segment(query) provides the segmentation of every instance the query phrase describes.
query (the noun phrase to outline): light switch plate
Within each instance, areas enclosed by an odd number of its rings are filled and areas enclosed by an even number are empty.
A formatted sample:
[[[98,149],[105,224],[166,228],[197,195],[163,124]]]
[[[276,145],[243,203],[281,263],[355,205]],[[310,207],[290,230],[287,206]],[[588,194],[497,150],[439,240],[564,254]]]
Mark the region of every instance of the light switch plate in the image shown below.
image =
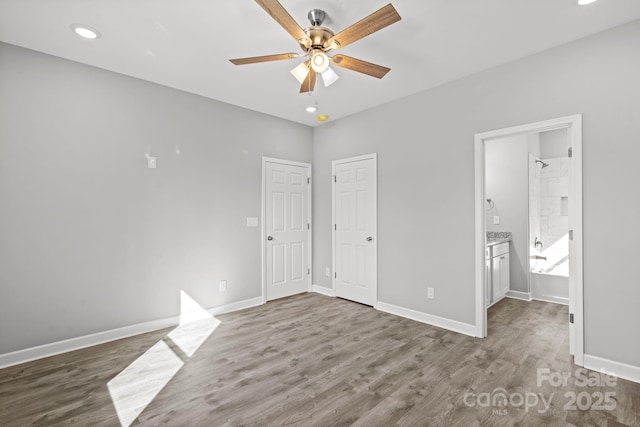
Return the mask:
[[[246,226],[249,227],[258,227],[258,218],[256,217],[247,217],[246,220]]]
[[[326,269],[325,267],[325,275],[328,277],[332,276],[331,275],[331,270],[328,266]]]
[[[225,280],[221,280],[219,283],[220,292],[226,292],[227,290],[227,281]]]
[[[153,168],[157,168],[157,158],[155,157],[148,157],[148,168],[153,169]]]
[[[500,217],[496,215],[497,216],[493,216],[493,224],[495,225],[499,225],[500,223]]]

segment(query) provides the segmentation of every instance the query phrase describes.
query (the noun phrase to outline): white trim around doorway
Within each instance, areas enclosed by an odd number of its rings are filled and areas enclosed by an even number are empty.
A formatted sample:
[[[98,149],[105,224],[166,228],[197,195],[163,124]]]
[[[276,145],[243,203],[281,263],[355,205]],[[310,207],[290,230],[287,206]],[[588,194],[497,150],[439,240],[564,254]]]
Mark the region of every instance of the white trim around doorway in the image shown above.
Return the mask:
[[[582,215],[582,114],[533,123],[476,134],[474,142],[475,158],[475,240],[476,336],[482,338],[487,337],[487,312],[484,299],[485,287],[485,258],[486,232],[484,207],[485,203],[485,143],[489,140],[523,134],[527,134],[560,129],[568,130],[573,159],[571,171],[571,184],[570,195],[574,200],[569,215],[569,226],[573,233],[573,239],[571,249],[571,259],[576,261],[570,263],[570,291],[571,305],[574,317],[574,325],[571,348],[575,363],[580,366],[584,366],[584,326],[583,293],[583,238]]]

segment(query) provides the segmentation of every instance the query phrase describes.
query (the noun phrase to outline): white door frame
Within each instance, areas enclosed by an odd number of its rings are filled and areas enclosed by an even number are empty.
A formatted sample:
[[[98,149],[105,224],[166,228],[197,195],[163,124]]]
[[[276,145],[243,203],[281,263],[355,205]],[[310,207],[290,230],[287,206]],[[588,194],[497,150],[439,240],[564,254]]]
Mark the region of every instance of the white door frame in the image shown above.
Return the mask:
[[[374,202],[375,210],[373,219],[375,224],[373,247],[373,254],[375,269],[373,273],[373,278],[375,291],[374,308],[378,309],[378,302],[377,257],[377,235],[378,237],[377,227],[377,153],[370,154],[336,160],[332,161],[332,249],[332,296],[336,295],[336,211],[336,165],[344,163],[348,163],[362,160],[373,159],[374,163],[373,167],[375,180],[374,181]]]
[[[490,140],[521,134],[534,133],[558,129],[567,129],[570,146],[572,150],[570,197],[574,199],[569,215],[569,227],[573,232],[573,241],[570,241],[571,248],[570,279],[570,299],[574,317],[574,326],[572,346],[575,364],[584,366],[584,329],[583,276],[583,242],[582,207],[582,114],[560,118],[476,134],[475,139],[475,238],[476,245],[475,256],[476,272],[475,276],[476,292],[476,336],[482,338],[487,337],[487,310],[484,303],[485,281],[485,249],[486,245],[485,206],[485,143]]]
[[[308,185],[308,222],[309,226],[308,231],[308,244],[307,253],[309,273],[308,276],[308,292],[312,291],[312,278],[313,274],[312,267],[312,232],[313,228],[312,215],[312,187],[311,183],[312,169],[312,164],[299,162],[266,157],[262,157],[262,183],[261,206],[261,269],[262,291],[262,302],[264,305],[267,301],[266,281],[266,254],[267,240],[265,219],[266,217],[266,163],[272,163],[283,164],[285,165],[303,167],[307,169]]]

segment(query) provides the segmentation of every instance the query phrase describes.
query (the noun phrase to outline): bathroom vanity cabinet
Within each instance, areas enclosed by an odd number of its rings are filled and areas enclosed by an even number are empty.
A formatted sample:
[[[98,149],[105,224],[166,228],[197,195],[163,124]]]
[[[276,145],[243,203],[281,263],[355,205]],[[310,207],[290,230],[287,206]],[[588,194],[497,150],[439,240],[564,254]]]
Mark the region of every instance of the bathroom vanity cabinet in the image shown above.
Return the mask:
[[[491,306],[506,296],[509,289],[510,280],[509,267],[509,241],[488,245],[485,252],[486,258],[485,274],[486,290],[485,299],[487,307]]]

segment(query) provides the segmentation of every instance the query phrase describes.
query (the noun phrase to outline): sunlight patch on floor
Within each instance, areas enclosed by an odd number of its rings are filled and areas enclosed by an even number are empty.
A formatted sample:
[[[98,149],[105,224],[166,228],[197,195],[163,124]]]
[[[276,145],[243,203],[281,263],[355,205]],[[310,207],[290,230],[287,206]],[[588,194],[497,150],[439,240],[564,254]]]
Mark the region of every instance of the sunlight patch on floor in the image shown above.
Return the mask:
[[[112,400],[122,427],[129,427],[184,365],[183,359],[174,352],[165,341],[161,340],[123,370],[107,384]],[[193,356],[198,349],[217,327],[221,322],[210,314],[183,291],[181,291],[181,311],[179,325],[166,336],[188,357]]]
[[[181,290],[180,295],[180,318],[179,325],[184,325],[196,321],[214,318],[207,310],[202,307],[185,292]]]
[[[168,336],[188,357],[192,356],[206,339],[207,339],[221,322],[204,309],[187,294],[181,290],[181,308],[180,323],[178,327],[171,332]]]
[[[120,373],[107,384],[108,388],[122,426],[129,426],[164,387],[185,363],[174,353],[164,341],[159,341]]]

